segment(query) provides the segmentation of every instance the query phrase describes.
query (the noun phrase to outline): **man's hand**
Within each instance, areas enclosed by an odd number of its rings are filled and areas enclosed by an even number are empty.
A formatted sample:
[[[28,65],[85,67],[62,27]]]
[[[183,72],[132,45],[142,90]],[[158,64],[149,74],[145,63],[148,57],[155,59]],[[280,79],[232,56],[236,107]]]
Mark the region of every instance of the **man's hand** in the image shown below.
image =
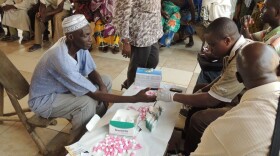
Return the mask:
[[[205,58],[205,59],[210,61],[219,59],[219,58],[213,55],[211,51],[210,51],[208,47],[203,47],[202,51],[199,53],[198,53],[201,57]]]
[[[128,41],[128,40],[124,42],[123,43],[122,53],[123,57],[128,58],[132,57],[131,56],[131,46],[129,42]]]
[[[113,18],[108,16],[104,17],[102,15],[101,20],[103,24],[107,24],[111,23],[112,19]]]
[[[170,18],[169,14],[165,11],[161,11],[161,15],[166,19],[169,19]]]
[[[146,92],[150,90],[150,88],[145,88],[147,89],[144,89],[140,91],[135,95],[134,96],[137,100],[139,102],[152,102],[156,101],[156,96],[152,95],[148,95]]]
[[[254,24],[254,22],[253,18],[249,15],[246,15],[240,19],[241,26],[246,29],[250,28],[248,27]]]
[[[6,5],[2,7],[3,11],[7,11],[13,9],[18,9],[13,5]]]
[[[173,96],[177,93],[173,92],[169,91],[170,90],[163,89],[159,89],[157,93],[157,98],[155,98],[159,101],[172,102],[173,102]]]

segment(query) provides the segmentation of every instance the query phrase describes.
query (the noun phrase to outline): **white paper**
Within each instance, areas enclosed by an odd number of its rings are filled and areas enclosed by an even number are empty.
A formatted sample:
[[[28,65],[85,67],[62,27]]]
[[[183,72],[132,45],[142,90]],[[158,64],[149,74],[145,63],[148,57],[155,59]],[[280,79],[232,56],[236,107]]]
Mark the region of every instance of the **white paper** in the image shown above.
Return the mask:
[[[100,119],[100,118],[96,113],[87,124],[86,127],[88,131],[92,131],[93,130]]]

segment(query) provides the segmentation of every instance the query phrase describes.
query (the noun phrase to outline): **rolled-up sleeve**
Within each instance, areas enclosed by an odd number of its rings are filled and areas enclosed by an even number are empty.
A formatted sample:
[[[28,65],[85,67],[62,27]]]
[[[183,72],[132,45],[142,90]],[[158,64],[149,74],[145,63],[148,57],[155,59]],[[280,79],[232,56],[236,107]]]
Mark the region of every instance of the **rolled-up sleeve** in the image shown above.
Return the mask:
[[[230,102],[245,88],[243,84],[244,83],[239,83],[236,77],[237,68],[236,67],[236,59],[233,59],[228,66],[224,72],[219,80],[211,87],[209,92],[208,93],[213,97],[221,101],[226,102]]]

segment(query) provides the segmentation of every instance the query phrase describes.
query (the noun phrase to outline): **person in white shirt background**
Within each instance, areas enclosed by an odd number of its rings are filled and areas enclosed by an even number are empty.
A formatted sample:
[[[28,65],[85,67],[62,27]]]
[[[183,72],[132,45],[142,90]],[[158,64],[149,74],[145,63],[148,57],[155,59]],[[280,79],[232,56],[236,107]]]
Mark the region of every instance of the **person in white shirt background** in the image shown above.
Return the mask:
[[[19,29],[23,31],[23,37],[22,41],[23,43],[26,41],[30,40],[30,31],[31,29],[29,16],[28,16],[27,12],[32,6],[32,5],[36,4],[37,0],[8,0],[1,4],[1,7],[4,13],[3,15],[3,19],[2,24],[6,26],[9,30],[10,34],[5,36],[2,40],[3,41],[14,41],[19,40],[18,32],[17,29]]]

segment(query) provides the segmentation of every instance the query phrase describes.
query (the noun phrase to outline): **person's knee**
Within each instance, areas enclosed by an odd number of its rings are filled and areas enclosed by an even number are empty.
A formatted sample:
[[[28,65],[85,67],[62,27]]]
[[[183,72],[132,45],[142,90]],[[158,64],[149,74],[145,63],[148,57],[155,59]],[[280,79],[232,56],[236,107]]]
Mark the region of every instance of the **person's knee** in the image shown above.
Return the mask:
[[[73,115],[73,118],[77,117],[76,118],[78,119],[74,119],[76,121],[81,123],[77,124],[79,123],[74,123],[77,125],[82,125],[89,121],[92,116],[96,113],[96,109],[98,102],[94,100],[88,96],[83,96],[79,98],[82,100],[77,101],[79,104],[78,108],[75,109],[72,115]]]
[[[106,75],[101,75],[101,78],[103,82],[107,88],[108,92],[111,92],[112,86],[112,80],[110,76]]]
[[[201,131],[205,131],[204,130],[207,126],[205,117],[206,118],[208,117],[206,112],[204,111],[206,110],[201,110],[203,111],[199,111],[195,113],[191,116],[190,123],[190,127],[197,130]]]

